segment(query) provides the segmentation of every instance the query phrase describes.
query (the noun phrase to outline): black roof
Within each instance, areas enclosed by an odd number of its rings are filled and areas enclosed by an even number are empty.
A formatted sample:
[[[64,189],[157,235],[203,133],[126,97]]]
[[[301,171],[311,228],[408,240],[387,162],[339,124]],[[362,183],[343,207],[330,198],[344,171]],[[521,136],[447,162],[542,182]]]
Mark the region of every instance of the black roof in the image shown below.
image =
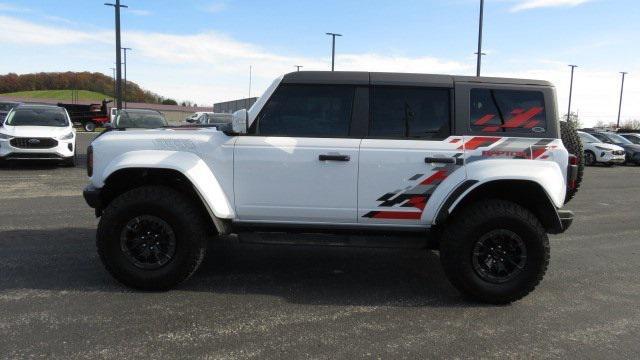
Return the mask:
[[[283,78],[282,82],[292,84],[330,84],[371,85],[390,85],[423,86],[452,87],[455,82],[468,82],[498,84],[523,85],[552,86],[551,82],[540,80],[506,78],[482,77],[428,74],[410,73],[363,72],[337,71],[300,71],[286,74]]]

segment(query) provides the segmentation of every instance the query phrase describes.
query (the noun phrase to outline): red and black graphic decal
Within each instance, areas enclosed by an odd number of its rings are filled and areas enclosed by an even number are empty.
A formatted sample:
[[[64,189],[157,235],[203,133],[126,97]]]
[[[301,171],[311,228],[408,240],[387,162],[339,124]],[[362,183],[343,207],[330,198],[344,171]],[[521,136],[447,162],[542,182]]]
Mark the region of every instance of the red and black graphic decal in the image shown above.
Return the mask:
[[[533,119],[544,111],[544,107],[533,107],[526,110],[518,108],[513,110],[511,113],[512,117],[501,125],[492,125],[487,123],[496,118],[496,114],[487,114],[472,122],[473,126],[485,126],[480,130],[483,132],[497,132],[506,129],[514,129],[518,128],[527,129],[532,129],[541,123],[539,120]]]
[[[395,211],[385,210],[368,212],[362,217],[378,219],[389,219],[420,220],[429,199],[440,183],[446,179],[459,165],[448,165],[437,169],[433,172],[427,175],[423,174],[416,174],[408,180],[418,182],[413,187],[385,194],[378,199],[379,207],[390,208],[410,208],[415,210],[407,211]],[[464,154],[459,153],[454,157],[460,157]]]

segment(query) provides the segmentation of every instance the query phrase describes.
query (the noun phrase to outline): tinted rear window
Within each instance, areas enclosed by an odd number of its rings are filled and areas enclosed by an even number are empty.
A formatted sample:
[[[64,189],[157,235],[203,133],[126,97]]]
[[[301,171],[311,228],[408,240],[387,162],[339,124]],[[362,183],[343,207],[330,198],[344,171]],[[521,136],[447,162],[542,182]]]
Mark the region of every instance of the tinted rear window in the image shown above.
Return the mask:
[[[543,93],[538,91],[505,90],[489,89],[472,89],[470,96],[470,126],[472,131],[487,133],[504,133],[508,132],[519,133],[546,133],[546,119],[544,97]]]
[[[351,86],[307,85],[281,85],[276,91],[262,111],[258,120],[258,134],[265,136],[313,137],[347,137],[349,133],[355,88]]]
[[[439,139],[446,138],[450,133],[450,90],[435,88],[418,88],[383,86],[373,87],[373,96],[372,117],[369,134],[370,137],[393,138]]]

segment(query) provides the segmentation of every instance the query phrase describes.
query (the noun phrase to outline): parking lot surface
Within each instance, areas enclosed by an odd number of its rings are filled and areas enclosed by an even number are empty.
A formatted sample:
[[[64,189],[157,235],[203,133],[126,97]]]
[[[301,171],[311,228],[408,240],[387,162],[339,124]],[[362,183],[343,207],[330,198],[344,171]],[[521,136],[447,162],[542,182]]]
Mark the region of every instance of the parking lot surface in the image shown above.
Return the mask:
[[[445,279],[436,253],[416,250],[358,249],[229,244],[212,247],[206,261],[193,278],[175,290],[162,293],[136,292],[119,285],[103,270],[95,251],[96,218],[80,194],[87,181],[83,154],[76,169],[35,164],[21,164],[0,168],[0,357],[101,358],[167,357],[244,358],[492,358],[638,358],[640,347],[640,167],[588,167],[583,187],[568,207],[576,212],[575,224],[567,233],[551,237],[551,263],[544,281],[530,296],[509,306],[488,306],[464,301]],[[91,135],[79,134],[79,149],[84,151]]]

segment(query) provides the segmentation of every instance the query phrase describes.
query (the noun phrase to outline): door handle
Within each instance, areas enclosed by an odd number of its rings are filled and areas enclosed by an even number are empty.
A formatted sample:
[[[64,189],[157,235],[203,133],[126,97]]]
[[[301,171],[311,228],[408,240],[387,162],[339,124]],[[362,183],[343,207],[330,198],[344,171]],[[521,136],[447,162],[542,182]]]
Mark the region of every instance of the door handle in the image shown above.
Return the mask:
[[[346,162],[350,161],[350,156],[348,155],[334,155],[323,154],[319,155],[319,160],[322,161],[339,161]]]
[[[456,164],[458,159],[449,157],[450,158],[442,157],[426,157],[425,159],[425,163],[439,163],[452,164]]]

